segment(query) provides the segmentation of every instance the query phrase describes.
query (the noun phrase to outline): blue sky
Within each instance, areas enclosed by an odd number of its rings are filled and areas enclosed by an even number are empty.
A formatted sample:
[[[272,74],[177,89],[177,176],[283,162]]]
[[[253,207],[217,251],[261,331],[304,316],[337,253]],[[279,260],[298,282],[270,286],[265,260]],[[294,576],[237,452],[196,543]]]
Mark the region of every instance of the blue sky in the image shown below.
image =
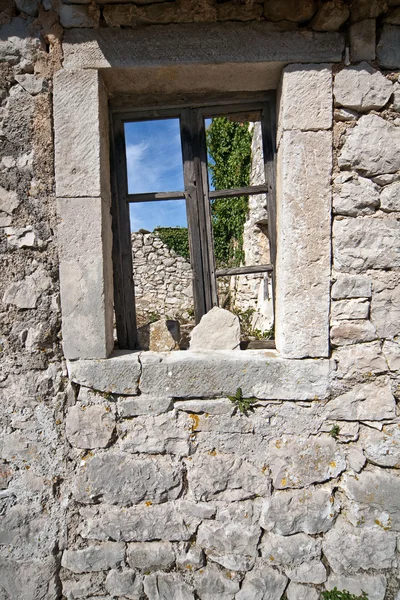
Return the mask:
[[[132,194],[163,191],[184,191],[182,154],[179,125],[179,119],[163,119],[159,120],[125,123],[125,133],[128,179],[128,192]],[[142,203],[130,203],[131,230],[136,231],[141,228],[151,231],[158,226],[187,226],[185,200]]]

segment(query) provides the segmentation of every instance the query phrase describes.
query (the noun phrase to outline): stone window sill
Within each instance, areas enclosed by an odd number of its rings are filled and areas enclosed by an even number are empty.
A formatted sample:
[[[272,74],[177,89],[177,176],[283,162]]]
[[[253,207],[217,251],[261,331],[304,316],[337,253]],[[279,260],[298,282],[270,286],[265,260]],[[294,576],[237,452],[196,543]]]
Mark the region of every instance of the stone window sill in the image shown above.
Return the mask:
[[[197,352],[192,351],[164,353],[120,351],[116,352],[108,359],[84,359],[68,361],[69,378],[75,383],[107,393],[126,395],[148,394],[178,398],[215,398],[235,394],[240,386],[244,397],[255,397],[259,399],[294,400],[308,400],[328,398],[330,374],[333,368],[333,362],[328,359],[287,359],[280,357],[276,350],[249,350],[245,352],[219,350],[221,351]]]

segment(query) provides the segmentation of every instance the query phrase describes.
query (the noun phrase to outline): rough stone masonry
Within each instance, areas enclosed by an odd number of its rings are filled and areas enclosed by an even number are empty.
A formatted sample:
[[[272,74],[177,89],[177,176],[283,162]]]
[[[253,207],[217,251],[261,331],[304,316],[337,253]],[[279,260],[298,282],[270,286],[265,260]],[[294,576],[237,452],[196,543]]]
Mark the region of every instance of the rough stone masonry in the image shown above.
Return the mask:
[[[3,0],[0,4],[0,383],[2,436],[0,442],[0,599],[5,600],[302,600],[318,600],[323,590],[335,587],[359,595],[363,589],[371,600],[400,600],[400,424],[398,403],[400,395],[400,5],[398,0],[216,1],[212,0],[140,1]],[[112,353],[112,299],[110,295],[109,150],[105,105],[117,97],[169,97],[189,91],[205,97],[213,91],[260,91],[275,88],[278,92],[276,351]],[[244,398],[255,398],[247,415],[235,410],[231,399],[240,387]]]

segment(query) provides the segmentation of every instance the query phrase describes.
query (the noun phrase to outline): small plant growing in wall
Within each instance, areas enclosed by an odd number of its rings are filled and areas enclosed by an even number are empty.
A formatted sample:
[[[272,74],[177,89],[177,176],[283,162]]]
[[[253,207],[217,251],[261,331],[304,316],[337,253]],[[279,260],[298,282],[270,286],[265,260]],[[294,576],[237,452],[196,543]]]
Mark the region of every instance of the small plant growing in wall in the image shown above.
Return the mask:
[[[242,388],[237,388],[235,396],[228,396],[229,400],[234,404],[234,408],[232,414],[235,415],[238,411],[247,416],[249,411],[254,411],[253,404],[257,402],[257,398],[244,398],[242,392]]]
[[[322,592],[322,596],[323,600],[368,600],[368,595],[364,592],[358,596],[349,592],[345,590],[339,592],[336,587],[330,591],[326,591]]]
[[[336,423],[331,429],[329,432],[329,434],[332,438],[336,439],[339,437],[340,429],[340,428]]]

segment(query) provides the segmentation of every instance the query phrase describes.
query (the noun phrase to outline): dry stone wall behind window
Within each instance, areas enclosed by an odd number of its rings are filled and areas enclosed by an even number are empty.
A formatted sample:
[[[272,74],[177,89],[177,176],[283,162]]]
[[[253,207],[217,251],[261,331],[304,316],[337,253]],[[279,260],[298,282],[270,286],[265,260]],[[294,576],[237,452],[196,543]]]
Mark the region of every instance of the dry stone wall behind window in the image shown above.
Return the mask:
[[[400,479],[399,474],[400,299],[399,256],[400,177],[399,22],[397,0],[382,1],[281,3],[275,0],[243,3],[203,1],[146,3],[5,1],[0,8],[0,322],[0,417],[3,433],[0,443],[0,598],[10,600],[267,600],[318,600],[323,590],[338,587],[359,595],[363,589],[371,600],[399,600]],[[290,66],[284,71],[290,95],[282,95],[280,143],[296,140],[290,165],[301,153],[317,171],[307,189],[311,195],[315,189],[322,140],[333,136],[332,205],[331,352],[329,358],[287,359],[266,353],[236,351],[235,357],[212,354],[123,354],[107,360],[73,360],[66,364],[61,348],[53,138],[52,91],[54,73],[63,67],[63,28],[136,27],[146,23],[270,20],[272,30],[284,30],[289,37],[300,31],[343,31],[350,45],[342,63],[327,68],[322,82],[317,67]],[[229,400],[240,388],[244,399],[256,398],[245,415]],[[296,299],[298,315],[311,320],[313,314]],[[70,147],[81,141],[79,129]],[[75,243],[84,249],[85,238]]]

